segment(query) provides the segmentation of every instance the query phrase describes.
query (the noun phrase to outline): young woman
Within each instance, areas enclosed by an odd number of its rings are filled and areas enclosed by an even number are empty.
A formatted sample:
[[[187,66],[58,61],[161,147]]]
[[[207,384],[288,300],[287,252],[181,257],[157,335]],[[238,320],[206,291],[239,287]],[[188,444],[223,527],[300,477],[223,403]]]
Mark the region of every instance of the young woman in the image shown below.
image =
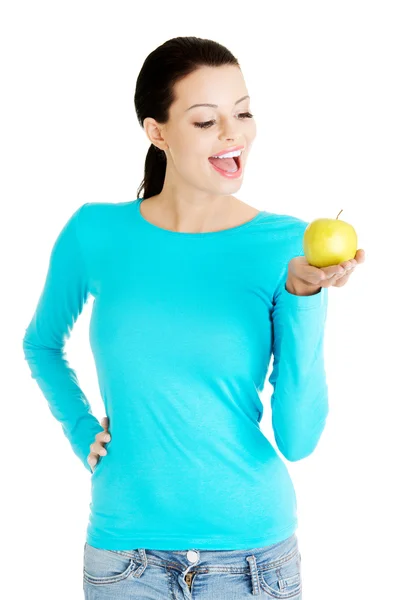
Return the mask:
[[[23,346],[28,364],[77,456],[92,474],[92,499],[84,553],[83,584],[86,599],[131,598],[158,600],[268,597],[301,599],[301,560],[297,539],[296,495],[285,463],[259,427],[264,408],[260,398],[272,354],[272,426],[278,450],[288,462],[301,460],[314,451],[324,428],[329,408],[323,356],[324,327],[327,313],[327,287],[346,283],[351,268],[364,259],[361,250],[353,260],[321,269],[306,264],[301,243],[307,222],[293,216],[260,211],[236,198],[256,131],[248,93],[237,58],[215,41],[183,36],[165,42],[147,57],[137,79],[135,106],[138,119],[151,143],[146,159],[144,179],[134,201],[82,204],[69,219],[54,244],[44,288],[34,315],[26,331]],[[62,348],[90,293],[94,299],[89,334],[107,417],[98,423]]]

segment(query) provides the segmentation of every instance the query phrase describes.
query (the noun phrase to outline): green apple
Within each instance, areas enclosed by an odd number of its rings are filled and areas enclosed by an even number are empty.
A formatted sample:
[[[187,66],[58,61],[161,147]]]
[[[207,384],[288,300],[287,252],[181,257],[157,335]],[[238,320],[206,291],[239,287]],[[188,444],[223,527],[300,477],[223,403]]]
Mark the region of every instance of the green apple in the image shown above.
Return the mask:
[[[357,235],[355,229],[348,223],[337,218],[342,211],[341,209],[336,219],[324,218],[320,218],[310,222],[305,230],[303,238],[303,247],[304,255],[310,265],[317,267],[325,267],[339,264],[340,263],[355,258],[357,250]]]

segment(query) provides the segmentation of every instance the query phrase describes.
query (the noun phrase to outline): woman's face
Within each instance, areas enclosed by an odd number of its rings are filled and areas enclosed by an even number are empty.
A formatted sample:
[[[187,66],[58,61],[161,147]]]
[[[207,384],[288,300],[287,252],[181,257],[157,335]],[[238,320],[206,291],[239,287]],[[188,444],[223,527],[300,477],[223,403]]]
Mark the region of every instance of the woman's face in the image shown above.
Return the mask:
[[[221,67],[204,67],[200,68],[176,84],[174,90],[176,99],[171,106],[169,121],[165,124],[159,124],[153,119],[145,119],[147,132],[152,136],[151,141],[166,152],[167,159],[166,184],[176,186],[183,183],[212,194],[220,195],[231,194],[240,188],[249,151],[256,134],[256,125],[250,107],[250,99],[241,71],[238,67],[230,65]],[[209,157],[234,146],[243,146],[241,157],[242,175],[237,178],[228,178],[220,174],[209,161]],[[214,106],[191,106],[204,103],[213,104]]]

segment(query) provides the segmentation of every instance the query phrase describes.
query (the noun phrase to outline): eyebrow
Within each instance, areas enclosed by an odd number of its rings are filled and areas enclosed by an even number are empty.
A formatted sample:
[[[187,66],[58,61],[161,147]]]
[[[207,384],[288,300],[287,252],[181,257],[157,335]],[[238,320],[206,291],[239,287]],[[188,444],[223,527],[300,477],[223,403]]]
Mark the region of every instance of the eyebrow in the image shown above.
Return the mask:
[[[217,108],[219,106],[215,104],[206,103],[202,103],[204,104],[195,104],[188,108],[185,112],[195,107],[202,106]],[[239,103],[245,99],[251,97],[248,95],[246,95],[235,102],[235,105]]]

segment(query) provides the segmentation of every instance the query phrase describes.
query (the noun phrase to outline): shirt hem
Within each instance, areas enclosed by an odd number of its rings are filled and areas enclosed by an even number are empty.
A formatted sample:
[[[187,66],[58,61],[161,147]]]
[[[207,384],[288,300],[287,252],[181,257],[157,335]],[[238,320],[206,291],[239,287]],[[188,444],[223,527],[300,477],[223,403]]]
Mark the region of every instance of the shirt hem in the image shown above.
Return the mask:
[[[144,537],[136,536],[121,538],[110,537],[106,535],[102,536],[98,536],[88,533],[86,536],[86,542],[90,545],[100,549],[115,550],[137,550],[141,548],[147,549],[168,550],[182,550],[194,548],[201,550],[229,550],[252,549],[266,547],[283,541],[295,533],[297,526],[297,520],[289,526],[265,536],[241,539],[237,537],[233,538],[221,536],[200,536],[184,537],[179,535],[173,536],[174,535],[151,537]]]

